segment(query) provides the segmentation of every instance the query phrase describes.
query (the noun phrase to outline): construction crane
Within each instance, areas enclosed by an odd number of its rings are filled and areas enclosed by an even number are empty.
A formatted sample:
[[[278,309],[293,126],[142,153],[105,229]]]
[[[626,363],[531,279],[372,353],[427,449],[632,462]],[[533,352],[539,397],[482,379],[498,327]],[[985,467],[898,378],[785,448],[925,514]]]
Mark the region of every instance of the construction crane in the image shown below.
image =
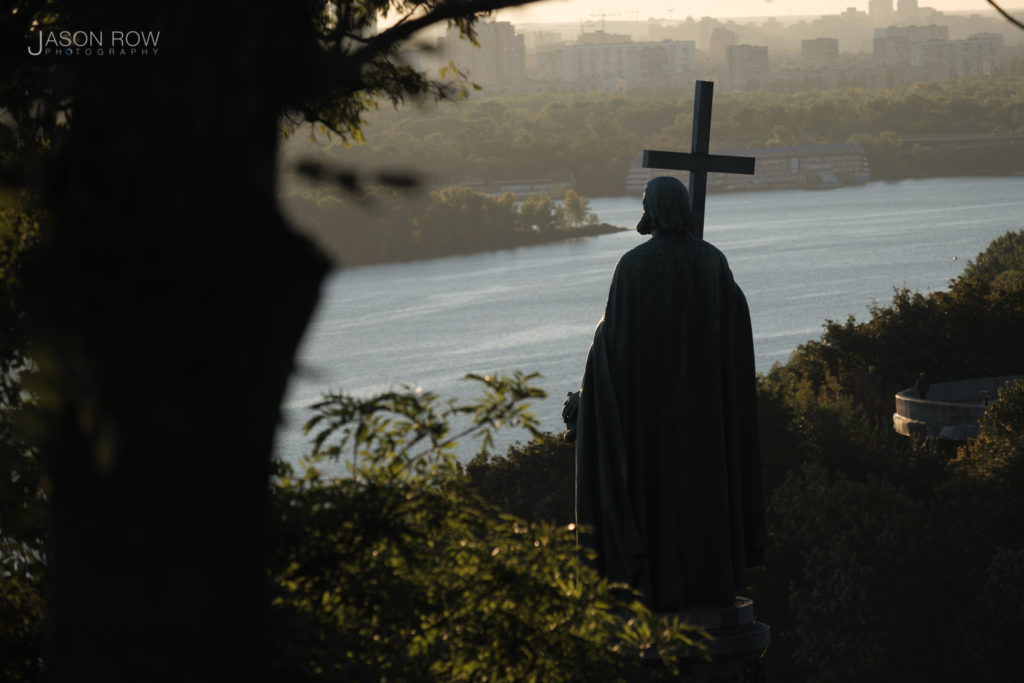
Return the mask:
[[[623,15],[616,13],[600,12],[589,15],[592,17],[600,17],[601,21],[601,31],[606,33],[605,26],[605,17],[619,17]]]

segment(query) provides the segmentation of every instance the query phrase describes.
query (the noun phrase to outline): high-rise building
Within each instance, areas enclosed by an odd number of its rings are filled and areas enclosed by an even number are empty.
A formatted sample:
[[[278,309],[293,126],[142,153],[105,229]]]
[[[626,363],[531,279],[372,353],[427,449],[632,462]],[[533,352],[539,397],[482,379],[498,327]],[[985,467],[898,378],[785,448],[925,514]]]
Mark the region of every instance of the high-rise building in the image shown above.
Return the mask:
[[[728,46],[726,60],[727,64],[728,82],[731,88],[735,90],[752,88],[758,86],[762,78],[768,73],[769,67],[768,50],[767,46],[758,46],[742,44]]]
[[[918,26],[914,25],[889,27],[885,29],[878,29],[874,32],[877,38],[880,30],[887,35],[897,35],[907,37],[912,43],[935,40],[949,40],[949,27],[945,25],[938,25],[932,24],[927,26]]]
[[[1001,34],[985,32],[971,35],[964,41],[956,41],[962,44],[962,54],[959,77],[993,76],[1003,58],[1003,38]]]
[[[522,78],[525,74],[525,42],[523,36],[516,33],[513,25],[508,22],[481,22],[476,25],[477,39],[480,47],[472,45],[469,41],[460,39],[458,28],[450,28],[444,38],[438,39],[438,48],[445,58],[454,61],[458,67],[466,71],[471,81],[486,83],[494,83],[499,81]]]
[[[681,75],[693,71],[696,67],[695,41],[675,41],[665,40],[660,42],[623,42],[615,44],[584,44],[566,45],[562,50],[562,80],[576,83],[588,88],[601,90],[667,86],[677,84]]]
[[[616,44],[632,42],[630,36],[626,34],[618,34],[608,33],[603,30],[597,30],[592,32],[581,32],[576,41],[577,44]]]
[[[971,34],[966,40],[939,40],[918,42],[911,46],[911,65],[917,67],[925,67],[945,69],[944,75],[953,78],[965,78],[991,76],[998,67],[1002,57],[1003,43],[1002,36],[994,33]]]
[[[728,46],[739,44],[738,34],[724,27],[717,27],[712,30],[709,40],[709,56],[711,60],[721,62],[726,61],[726,54]]]
[[[897,14],[906,16],[907,15],[911,15],[916,16],[919,9],[918,0],[898,0],[897,5]]]
[[[894,15],[893,6],[893,0],[869,0],[869,14],[875,25],[891,21]]]
[[[803,61],[812,64],[825,65],[835,63],[838,58],[838,38],[822,38],[818,38],[805,40],[801,40],[801,56]]]
[[[879,36],[876,31],[873,48],[873,59],[878,64],[892,67],[909,66],[911,62],[911,42],[906,36],[896,35],[885,35]]]
[[[948,26],[933,25],[926,26],[892,26],[885,28],[875,28],[874,33],[874,41],[873,54],[875,62],[892,67],[911,65],[911,45],[918,43],[936,41],[948,41],[949,33]]]

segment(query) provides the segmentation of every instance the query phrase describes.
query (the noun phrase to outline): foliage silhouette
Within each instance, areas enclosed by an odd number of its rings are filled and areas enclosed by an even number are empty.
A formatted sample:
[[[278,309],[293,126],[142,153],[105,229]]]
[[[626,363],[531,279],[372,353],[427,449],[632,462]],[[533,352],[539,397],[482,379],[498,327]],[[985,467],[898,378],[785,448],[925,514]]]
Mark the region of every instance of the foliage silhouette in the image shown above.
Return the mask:
[[[460,472],[451,450],[457,438],[480,438],[483,453],[494,429],[503,425],[537,429],[524,401],[544,394],[527,383],[535,376],[511,376],[470,376],[486,389],[483,400],[461,404],[406,387],[364,400],[333,393],[320,402],[306,428],[315,433],[314,451],[299,477],[284,467],[272,491],[271,525],[275,541],[269,570],[273,581],[274,672],[281,680],[290,680],[617,681],[649,676],[643,655],[658,652],[671,673],[680,654],[701,657],[705,633],[653,616],[627,587],[610,585],[579,559],[572,526],[531,523],[496,510],[477,495]],[[319,472],[318,464],[344,459],[348,475],[331,479]],[[471,422],[460,434],[453,433],[452,418],[467,416]]]
[[[282,127],[316,122],[350,140],[359,138],[365,112],[381,101],[458,96],[465,82],[430,79],[403,62],[398,48],[421,27],[449,20],[472,39],[477,15],[524,0],[353,0],[341,3],[252,2],[148,4],[116,0],[98,4],[40,0],[18,0],[5,6],[0,24],[0,98],[3,183],[31,194],[43,216],[34,267],[24,280],[24,307],[34,363],[38,452],[51,485],[46,597],[50,625],[46,675],[53,681],[169,679],[258,681],[266,678],[264,597],[268,477],[279,408],[300,339],[315,306],[328,263],[308,242],[291,231],[276,205],[277,150]],[[35,57],[25,47],[40,35],[59,30],[146,31],[158,37],[159,54]],[[397,21],[377,32],[378,10]]]
[[[1,197],[0,214],[0,679],[15,681],[38,680],[42,678],[45,547],[45,531],[48,519],[46,484],[38,453],[25,433],[24,418],[32,403],[20,377],[31,368],[24,305],[23,275],[30,266],[37,248],[40,216],[38,208],[25,192],[11,192],[9,197]]]
[[[1017,341],[1024,335],[1024,301],[1009,274],[1022,269],[1024,230],[996,238],[951,284],[949,291],[924,295],[898,290],[890,306],[876,306],[867,322],[828,323],[821,339],[801,346],[788,361],[758,379],[759,426],[772,541],[766,569],[752,573],[750,592],[762,618],[772,625],[771,674],[783,680],[832,681],[951,679],[999,680],[1016,671],[1013,642],[1024,632],[1019,585],[1024,581],[1024,479],[1024,384],[1008,385],[982,419],[982,435],[959,451],[935,441],[905,439],[892,431],[893,393],[910,385],[922,366],[937,379],[1022,373]],[[564,520],[565,509],[551,504],[573,486],[572,454],[550,434],[543,442],[514,449],[505,457],[478,458],[466,468],[471,482],[488,499],[519,514]]]

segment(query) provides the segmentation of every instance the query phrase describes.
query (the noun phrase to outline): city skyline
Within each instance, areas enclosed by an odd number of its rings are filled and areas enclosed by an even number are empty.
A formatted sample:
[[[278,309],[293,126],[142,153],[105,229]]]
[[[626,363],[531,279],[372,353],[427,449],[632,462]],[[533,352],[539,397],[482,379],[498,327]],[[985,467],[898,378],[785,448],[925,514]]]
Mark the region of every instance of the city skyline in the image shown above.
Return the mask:
[[[653,93],[681,92],[681,84],[696,79],[716,81],[722,91],[769,89],[778,93],[815,89],[827,91],[845,87],[888,88],[955,79],[1019,75],[1024,72],[1024,36],[995,12],[945,12],[913,0],[903,0],[886,6],[890,0],[868,0],[868,11],[848,8],[835,15],[794,15],[794,21],[700,16],[696,21],[645,20],[605,13],[574,21],[533,23],[501,17],[478,25],[479,47],[460,40],[457,28],[438,38],[436,55],[415,57],[418,66],[431,71],[453,61],[475,82],[492,92],[538,92],[554,89],[588,92]]]
[[[558,23],[605,19],[610,20],[685,19],[688,15],[697,18],[704,16],[720,18],[778,16],[815,16],[841,13],[851,6],[861,11],[868,11],[869,0],[719,0],[714,3],[692,0],[681,2],[669,0],[635,0],[627,11],[608,0],[542,0],[526,6],[499,11],[496,19],[518,23]],[[997,14],[985,0],[919,0],[920,7],[930,7],[945,12],[967,11],[996,16]],[[1022,0],[1012,0],[1000,4],[1006,9],[1016,6]]]

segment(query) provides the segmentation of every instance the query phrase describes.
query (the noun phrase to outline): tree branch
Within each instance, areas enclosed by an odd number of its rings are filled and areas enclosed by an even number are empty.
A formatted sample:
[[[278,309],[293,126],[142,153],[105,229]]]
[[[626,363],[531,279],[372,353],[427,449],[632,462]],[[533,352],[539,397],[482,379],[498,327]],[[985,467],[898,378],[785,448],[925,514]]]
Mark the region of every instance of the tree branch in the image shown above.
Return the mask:
[[[1003,9],[993,0],[986,0],[989,4],[1007,20],[1024,31],[1024,22],[1021,21],[1015,18]]]
[[[351,55],[357,62],[367,63],[396,44],[411,37],[416,32],[426,27],[439,22],[515,6],[528,4],[537,0],[448,0],[420,17],[399,22],[371,39],[366,46]]]

